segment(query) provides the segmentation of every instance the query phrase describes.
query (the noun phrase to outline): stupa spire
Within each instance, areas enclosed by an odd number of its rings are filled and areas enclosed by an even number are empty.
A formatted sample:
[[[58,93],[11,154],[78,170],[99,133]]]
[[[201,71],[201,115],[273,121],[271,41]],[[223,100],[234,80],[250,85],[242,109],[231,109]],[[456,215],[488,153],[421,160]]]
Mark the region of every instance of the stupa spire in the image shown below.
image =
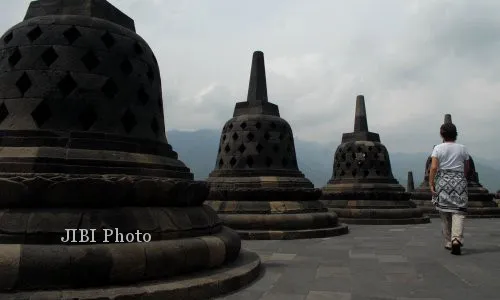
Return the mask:
[[[353,132],[347,133],[342,134],[342,143],[353,141],[367,141],[380,142],[379,134],[372,132],[368,130],[367,116],[364,96],[359,94],[356,98],[355,117],[354,124],[354,128]]]
[[[355,117],[354,128],[354,132],[368,132],[367,116],[366,112],[364,96],[362,95],[358,95],[356,99]]]
[[[248,90],[247,101],[236,103],[233,117],[249,114],[255,114],[270,115],[280,117],[278,106],[268,101],[266,75],[265,71],[264,54],[262,51],[255,51],[253,54]]]
[[[248,91],[247,102],[268,102],[267,88],[265,67],[264,58],[264,53],[261,51],[255,51],[253,54],[249,85]]]
[[[413,192],[415,188],[414,185],[414,183],[413,172],[411,171],[408,172],[407,183],[407,192]]]
[[[451,114],[445,114],[444,118],[444,122],[445,124],[450,123],[452,123],[452,118]]]

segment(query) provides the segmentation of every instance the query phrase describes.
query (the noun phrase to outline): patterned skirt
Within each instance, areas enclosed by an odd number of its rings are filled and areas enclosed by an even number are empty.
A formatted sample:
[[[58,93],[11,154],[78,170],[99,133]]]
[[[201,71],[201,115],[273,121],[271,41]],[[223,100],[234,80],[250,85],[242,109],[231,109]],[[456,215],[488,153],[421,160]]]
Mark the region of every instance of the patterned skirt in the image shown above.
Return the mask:
[[[443,212],[462,213],[467,213],[468,195],[467,186],[468,184],[463,171],[443,170],[438,170],[436,177],[435,184],[436,196],[433,196],[432,202],[436,207],[436,209]]]

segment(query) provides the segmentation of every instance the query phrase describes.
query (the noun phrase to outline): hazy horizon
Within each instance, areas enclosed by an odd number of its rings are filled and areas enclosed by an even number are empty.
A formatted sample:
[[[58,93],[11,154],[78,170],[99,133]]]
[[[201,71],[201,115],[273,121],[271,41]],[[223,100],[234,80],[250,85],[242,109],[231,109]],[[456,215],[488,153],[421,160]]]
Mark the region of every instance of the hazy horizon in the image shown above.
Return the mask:
[[[214,168],[216,164],[217,151],[220,139],[220,130],[212,129],[204,129],[193,131],[174,130],[167,131],[167,136],[169,143],[178,154],[180,159],[193,171],[195,178],[204,180]],[[322,187],[331,178],[333,169],[333,156],[337,146],[332,147],[296,138],[295,143],[296,152],[299,169],[318,187]],[[413,152],[406,153],[393,151],[388,147],[392,170],[394,175],[401,185],[406,186],[408,171],[413,171],[415,185],[418,186],[423,180],[426,160],[430,153],[424,152]],[[500,190],[500,183],[498,179],[500,175],[500,161],[492,161],[474,154],[474,160],[481,184],[493,192]],[[196,145],[203,144],[201,148]]]

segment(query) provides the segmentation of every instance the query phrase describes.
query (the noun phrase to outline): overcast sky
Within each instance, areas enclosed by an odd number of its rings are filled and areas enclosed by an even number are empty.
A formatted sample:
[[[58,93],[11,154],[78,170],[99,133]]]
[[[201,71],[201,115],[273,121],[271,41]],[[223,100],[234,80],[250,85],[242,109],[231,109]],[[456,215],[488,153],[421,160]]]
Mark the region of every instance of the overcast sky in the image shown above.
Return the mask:
[[[365,94],[369,129],[378,133],[390,152],[429,152],[434,144],[439,143],[439,129],[445,113],[451,113],[459,131],[459,141],[467,145],[471,154],[488,158],[497,158],[500,151],[499,127],[500,99],[500,0],[310,0],[111,0],[113,4],[135,20],[136,30],[149,44],[157,55],[162,77],[167,129],[188,130],[210,128],[219,130],[232,115],[235,102],[246,98],[252,52],[259,49],[265,53],[269,99],[280,107],[281,116],[287,120],[298,138],[337,146],[343,132],[352,132],[356,94]],[[0,31],[4,32],[23,18],[29,2],[25,0],[0,0]]]

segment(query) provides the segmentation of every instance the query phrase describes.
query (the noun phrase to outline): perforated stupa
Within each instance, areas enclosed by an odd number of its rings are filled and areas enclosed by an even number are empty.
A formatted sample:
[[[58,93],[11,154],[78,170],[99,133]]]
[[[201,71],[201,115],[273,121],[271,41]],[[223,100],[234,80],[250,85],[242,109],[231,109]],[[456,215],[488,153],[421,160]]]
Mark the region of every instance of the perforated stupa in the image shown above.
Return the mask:
[[[424,217],[421,210],[417,208],[410,200],[410,196],[394,177],[392,172],[389,154],[386,148],[380,141],[379,133],[369,132],[364,98],[361,94],[356,100],[354,128],[353,133],[343,133],[341,144],[337,147],[334,157],[332,178],[323,189],[322,202],[333,211],[336,212],[342,222],[362,224],[406,224],[425,223],[429,222],[428,217]]]
[[[331,236],[347,233],[347,226],[338,223],[336,214],[328,211],[318,200],[321,193],[298,169],[292,129],[286,121],[280,117],[278,106],[268,101],[266,79],[263,52],[255,51],[253,56],[247,101],[236,103],[233,117],[223,126],[215,168],[208,178],[210,185],[209,203],[217,212],[226,225],[236,230],[245,239],[289,239]]]
[[[224,226],[213,210],[203,204],[210,189],[205,182],[193,181],[193,175],[168,143],[165,134],[162,94],[159,68],[153,52],[145,41],[135,33],[134,21],[105,0],[41,0],[31,2],[24,20],[8,30],[0,39],[0,243],[0,299],[142,299],[146,297],[160,297],[166,299],[209,298],[238,288],[255,278],[259,272],[259,259],[254,253],[240,252],[241,240],[237,233]],[[121,234],[136,233],[149,234],[152,240],[141,239],[125,240],[105,236],[105,229],[117,230]],[[79,229],[75,242],[65,239],[67,229]],[[94,238],[87,240],[81,230],[95,230]]]

